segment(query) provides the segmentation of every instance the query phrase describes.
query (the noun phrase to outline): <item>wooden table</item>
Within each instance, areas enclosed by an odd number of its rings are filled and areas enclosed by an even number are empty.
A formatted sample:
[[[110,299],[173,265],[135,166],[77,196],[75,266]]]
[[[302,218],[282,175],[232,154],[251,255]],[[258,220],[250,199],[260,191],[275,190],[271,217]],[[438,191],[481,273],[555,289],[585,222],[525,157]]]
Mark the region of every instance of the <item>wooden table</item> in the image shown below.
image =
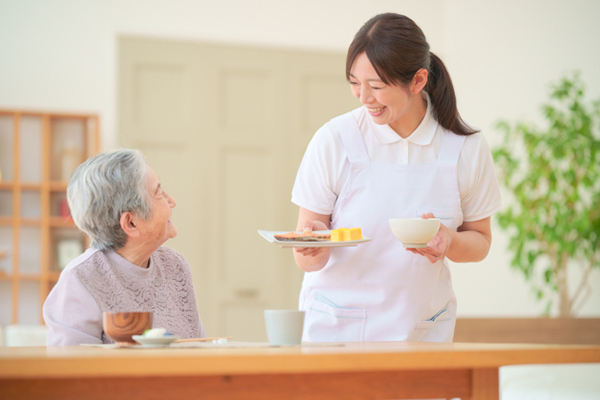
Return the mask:
[[[499,366],[523,364],[580,363],[600,363],[600,346],[533,345],[464,343],[386,342],[366,343],[347,343],[340,346],[311,346],[276,348],[146,349],[107,349],[84,347],[42,347],[0,348],[0,399],[109,399],[256,399],[340,399],[459,398],[477,400],[499,400]]]

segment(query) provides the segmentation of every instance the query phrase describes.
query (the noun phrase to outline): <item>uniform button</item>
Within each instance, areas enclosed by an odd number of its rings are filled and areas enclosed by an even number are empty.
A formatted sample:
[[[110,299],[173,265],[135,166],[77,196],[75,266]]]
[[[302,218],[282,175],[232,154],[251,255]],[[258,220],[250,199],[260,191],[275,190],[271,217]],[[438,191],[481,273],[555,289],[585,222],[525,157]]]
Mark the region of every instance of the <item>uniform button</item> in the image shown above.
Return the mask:
[[[408,142],[409,141],[403,140],[401,142],[402,147],[403,146],[407,146]]]

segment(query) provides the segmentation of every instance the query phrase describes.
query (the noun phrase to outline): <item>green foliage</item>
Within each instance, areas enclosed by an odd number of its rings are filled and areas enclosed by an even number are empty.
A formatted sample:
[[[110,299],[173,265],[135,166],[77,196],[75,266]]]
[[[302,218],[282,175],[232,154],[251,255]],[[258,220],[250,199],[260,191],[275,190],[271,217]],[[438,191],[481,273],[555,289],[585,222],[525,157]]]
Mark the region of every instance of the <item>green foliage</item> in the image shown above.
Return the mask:
[[[505,134],[503,144],[492,151],[501,182],[510,191],[513,198],[505,202],[510,205],[498,215],[499,225],[510,233],[509,249],[513,257],[510,265],[523,273],[527,281],[531,283],[539,299],[547,302],[545,310],[550,310],[552,300],[559,294],[560,303],[561,316],[570,316],[580,291],[570,296],[566,287],[566,270],[569,264],[583,265],[589,271],[600,266],[600,101],[586,104],[584,98],[584,85],[576,71],[551,86],[550,101],[542,106],[543,115],[548,123],[547,128],[540,128],[530,123],[522,122],[511,124],[506,121],[498,121],[497,128]],[[586,282],[581,282],[579,288],[585,287]]]

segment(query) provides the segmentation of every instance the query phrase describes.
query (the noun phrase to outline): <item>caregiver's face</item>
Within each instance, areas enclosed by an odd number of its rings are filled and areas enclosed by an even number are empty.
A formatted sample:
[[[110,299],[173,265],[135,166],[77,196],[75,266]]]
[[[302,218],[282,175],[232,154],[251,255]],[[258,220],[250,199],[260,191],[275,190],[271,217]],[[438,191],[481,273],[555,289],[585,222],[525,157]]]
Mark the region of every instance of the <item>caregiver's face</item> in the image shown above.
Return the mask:
[[[408,111],[412,103],[413,98],[408,90],[400,86],[385,84],[380,78],[376,72],[366,54],[363,52],[357,56],[351,68],[349,81],[354,96],[358,98],[361,102],[366,107],[374,122],[380,125],[388,124],[393,128]]]

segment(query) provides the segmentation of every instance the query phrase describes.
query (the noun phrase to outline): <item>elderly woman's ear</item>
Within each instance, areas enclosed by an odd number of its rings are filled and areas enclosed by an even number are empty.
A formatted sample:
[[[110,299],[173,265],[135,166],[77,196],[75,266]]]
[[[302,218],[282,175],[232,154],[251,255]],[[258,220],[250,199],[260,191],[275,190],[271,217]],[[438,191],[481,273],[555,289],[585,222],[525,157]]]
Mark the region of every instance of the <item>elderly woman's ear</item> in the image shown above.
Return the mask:
[[[137,217],[130,212],[125,212],[121,214],[120,223],[121,227],[128,237],[139,237],[140,233],[139,228],[137,222]]]

